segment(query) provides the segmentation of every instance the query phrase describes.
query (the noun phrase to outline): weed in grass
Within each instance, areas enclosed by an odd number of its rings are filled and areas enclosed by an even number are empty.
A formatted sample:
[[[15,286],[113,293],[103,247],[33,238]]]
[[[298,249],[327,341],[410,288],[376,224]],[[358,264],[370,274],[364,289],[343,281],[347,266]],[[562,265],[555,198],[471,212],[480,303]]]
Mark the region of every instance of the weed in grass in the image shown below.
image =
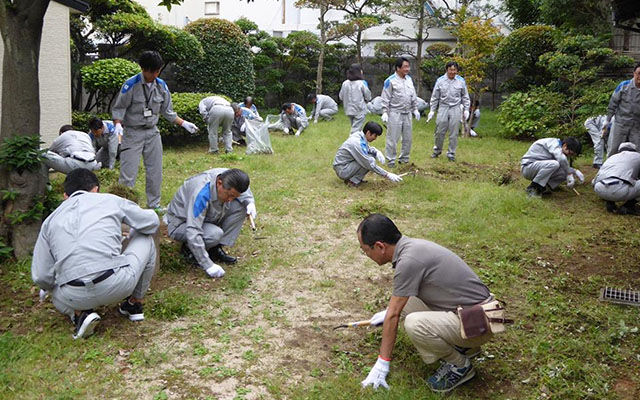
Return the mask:
[[[237,388],[236,391],[236,395],[234,398],[234,400],[246,400],[246,395],[250,393],[251,393],[251,389],[245,388]]]
[[[106,192],[132,201],[136,203],[140,202],[140,194],[134,189],[118,183],[115,183],[107,188]]]
[[[155,293],[150,299],[150,315],[161,320],[171,320],[196,313],[204,302],[205,298],[194,296],[187,291],[176,288],[168,288]]]
[[[141,349],[137,349],[131,352],[128,359],[129,363],[135,367],[145,367],[149,368],[154,367],[164,362],[168,359],[168,353],[152,348],[147,350]]]
[[[373,199],[368,199],[359,201],[349,207],[349,210],[352,215],[356,217],[361,218],[373,213],[378,213],[387,215],[391,216],[396,214],[397,210],[395,210],[380,202]]]
[[[158,393],[154,395],[153,399],[156,400],[168,400],[169,398],[168,394],[163,390]]]
[[[248,350],[243,353],[242,358],[248,361],[252,361],[256,359],[257,357],[253,350]]]
[[[193,355],[198,356],[203,356],[207,354],[209,352],[208,351],[207,347],[202,344],[197,344],[193,346]]]

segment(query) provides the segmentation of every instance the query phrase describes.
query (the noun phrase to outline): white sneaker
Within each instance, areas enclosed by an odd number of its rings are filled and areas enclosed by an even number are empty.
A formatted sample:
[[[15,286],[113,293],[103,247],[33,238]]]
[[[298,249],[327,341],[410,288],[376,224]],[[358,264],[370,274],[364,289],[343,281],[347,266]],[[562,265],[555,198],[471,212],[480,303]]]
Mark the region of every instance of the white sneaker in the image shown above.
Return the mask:
[[[211,267],[207,268],[205,272],[212,278],[222,278],[225,274],[225,270],[220,266],[214,263]]]
[[[301,132],[301,129],[298,129],[295,134],[295,136],[300,136]]]
[[[289,128],[285,127],[284,129],[283,127],[283,130],[285,134],[289,134]]]
[[[75,331],[73,335],[73,339],[85,338],[93,334],[96,326],[100,320],[100,316],[96,313],[90,310],[88,311],[84,311],[79,315],[73,318],[76,327]]]

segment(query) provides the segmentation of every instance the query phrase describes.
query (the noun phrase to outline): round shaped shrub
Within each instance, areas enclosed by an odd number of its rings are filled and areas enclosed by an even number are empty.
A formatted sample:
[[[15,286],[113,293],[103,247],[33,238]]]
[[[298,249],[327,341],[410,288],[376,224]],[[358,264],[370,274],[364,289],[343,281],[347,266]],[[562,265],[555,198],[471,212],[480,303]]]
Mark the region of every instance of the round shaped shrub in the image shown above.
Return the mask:
[[[86,66],[81,69],[82,78],[84,87],[89,91],[98,91],[106,94],[114,91],[118,91],[126,80],[130,77],[140,72],[140,68],[138,64],[121,58],[106,59],[98,60],[90,65]]]
[[[540,139],[538,138],[564,136],[559,130],[560,124],[564,116],[564,98],[562,94],[540,87],[527,92],[517,92],[510,95],[506,101],[501,104],[498,120],[503,126],[502,134],[506,137],[523,139],[528,138]]]
[[[225,20],[213,18],[196,20],[186,26],[185,30],[198,38],[203,47],[203,55],[193,59],[176,63],[176,77],[181,84],[196,92],[210,92],[221,93],[235,99],[240,99],[247,95],[251,95],[255,92],[254,72],[250,47],[246,37],[237,25]]]

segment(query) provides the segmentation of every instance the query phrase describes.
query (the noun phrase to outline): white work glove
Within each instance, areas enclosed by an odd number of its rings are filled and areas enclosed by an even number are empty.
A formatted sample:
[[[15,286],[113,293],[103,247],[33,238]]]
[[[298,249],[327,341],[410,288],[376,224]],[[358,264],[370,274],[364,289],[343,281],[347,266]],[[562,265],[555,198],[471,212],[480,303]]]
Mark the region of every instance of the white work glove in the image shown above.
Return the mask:
[[[295,134],[295,136],[300,136],[301,132],[301,129],[298,129]]]
[[[312,122],[316,123],[319,121],[316,119]]]
[[[361,386],[366,387],[370,385],[375,389],[381,386],[389,390],[389,386],[386,382],[386,377],[389,371],[389,366],[390,362],[378,358],[376,363],[369,373],[366,379],[361,382]]]
[[[214,264],[210,267],[206,269],[206,273],[212,278],[222,278],[225,274],[225,270],[220,266],[214,263],[212,263]]]
[[[414,110],[413,113],[414,118],[418,121],[420,120],[420,112],[418,110]]]
[[[388,114],[385,112],[384,112],[381,117],[381,120],[385,123],[389,122],[388,121]]]
[[[465,110],[463,113],[463,121],[468,121],[469,119],[469,110]]]
[[[285,127],[284,126],[283,130],[285,134],[289,134],[289,128]]]
[[[388,172],[386,177],[393,182],[399,182],[403,180],[400,176],[390,172]]]
[[[580,183],[581,184],[583,184],[585,179],[583,173],[580,171],[576,169],[574,171],[575,176],[576,176]]]
[[[373,315],[371,319],[370,320],[370,325],[373,326],[377,326],[382,325],[386,317],[387,309],[384,310]]]
[[[39,298],[41,303],[44,302],[48,294],[48,292],[46,290],[42,289],[40,289],[39,294]]]
[[[570,175],[567,175],[566,184],[567,182],[567,187],[570,189],[574,188],[576,181],[575,183],[575,179],[572,174],[568,174]]]
[[[384,155],[380,150],[376,149],[375,148],[376,152],[376,158],[379,163],[384,164],[385,164],[386,160]]]
[[[240,126],[240,131],[243,132],[245,132],[246,128],[246,123],[243,123],[241,127]]]
[[[114,128],[114,134],[119,135],[117,136],[122,136],[123,134],[123,128],[121,124],[122,123],[117,123]]]
[[[189,133],[193,134],[197,132],[199,130],[197,126],[194,124],[185,120],[183,120],[181,127],[188,131]]]
[[[251,202],[246,207],[246,214],[251,216],[254,220],[256,218],[257,214],[255,203]]]
[[[430,111],[428,114],[426,122],[429,122],[433,117],[435,113],[434,111]]]

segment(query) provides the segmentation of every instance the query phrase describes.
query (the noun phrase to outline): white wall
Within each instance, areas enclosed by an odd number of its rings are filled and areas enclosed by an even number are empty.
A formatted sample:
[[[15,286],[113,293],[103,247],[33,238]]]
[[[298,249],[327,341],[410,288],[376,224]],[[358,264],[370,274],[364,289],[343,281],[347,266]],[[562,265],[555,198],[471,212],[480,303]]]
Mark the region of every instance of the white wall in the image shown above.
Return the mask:
[[[41,45],[39,64],[40,105],[41,112],[40,119],[40,134],[46,148],[58,135],[59,126],[71,123],[71,92],[70,57],[69,8],[58,3],[51,1],[45,16]],[[2,75],[3,44],[0,40],[0,77]],[[0,92],[2,81],[0,78]]]

